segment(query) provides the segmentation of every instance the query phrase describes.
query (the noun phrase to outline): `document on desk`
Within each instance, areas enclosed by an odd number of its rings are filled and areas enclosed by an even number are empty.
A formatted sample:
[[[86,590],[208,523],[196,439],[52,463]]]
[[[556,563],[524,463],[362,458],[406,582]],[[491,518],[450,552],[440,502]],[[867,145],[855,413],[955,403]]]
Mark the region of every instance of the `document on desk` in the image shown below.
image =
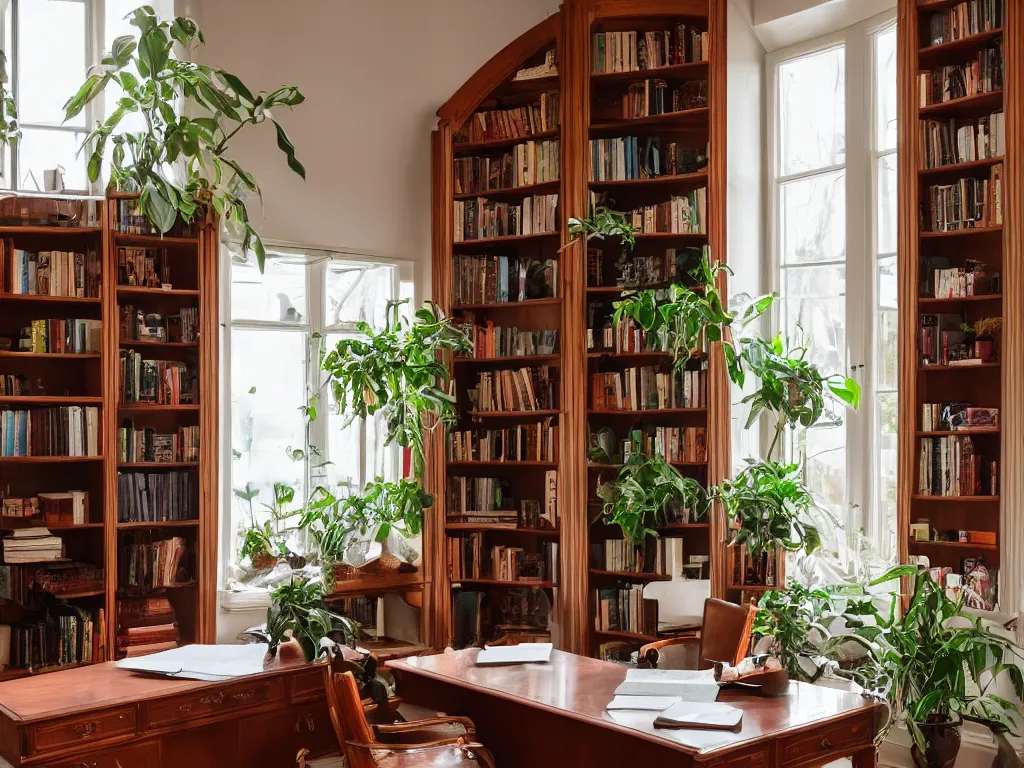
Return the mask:
[[[509,646],[501,646],[480,650],[475,663],[479,666],[504,665],[532,663],[549,663],[553,647],[553,643],[520,643],[519,645]]]
[[[633,710],[662,712],[683,699],[677,696],[666,696],[616,695],[606,707],[608,711],[621,710]]]
[[[264,672],[263,662],[267,649],[267,644],[225,645],[208,645],[192,644],[141,657],[124,659],[116,662],[117,667],[130,671],[163,676],[217,682]]]
[[[697,671],[689,670],[627,669],[625,679],[614,691],[616,696],[632,695],[637,696],[675,696],[686,702],[711,702],[716,700],[720,688],[714,678],[712,670]]]
[[[741,727],[743,710],[723,703],[682,701],[663,712],[654,720],[654,728],[697,729],[729,730],[738,731]]]

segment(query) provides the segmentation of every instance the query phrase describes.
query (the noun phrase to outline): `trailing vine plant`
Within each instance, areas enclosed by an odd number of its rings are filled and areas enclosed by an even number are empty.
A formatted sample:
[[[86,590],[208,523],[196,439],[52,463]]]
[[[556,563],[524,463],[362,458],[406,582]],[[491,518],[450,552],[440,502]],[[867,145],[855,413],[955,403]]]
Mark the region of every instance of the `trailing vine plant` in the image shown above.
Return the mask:
[[[10,147],[12,157],[16,153],[18,144],[22,134],[18,119],[16,103],[9,89],[9,78],[7,68],[7,59],[4,51],[0,49],[0,144]]]

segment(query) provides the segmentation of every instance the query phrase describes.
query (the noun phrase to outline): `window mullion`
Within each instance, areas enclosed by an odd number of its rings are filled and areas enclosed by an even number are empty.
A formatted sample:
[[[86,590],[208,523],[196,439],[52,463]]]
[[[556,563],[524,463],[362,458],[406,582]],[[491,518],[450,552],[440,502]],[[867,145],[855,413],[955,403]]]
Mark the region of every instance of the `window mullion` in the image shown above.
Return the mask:
[[[317,406],[318,415],[316,420],[310,423],[307,433],[307,473],[313,481],[314,472],[319,485],[323,469],[313,470],[312,465],[312,447],[316,448],[325,458],[329,460],[328,426],[328,394],[322,390],[326,379],[320,369],[318,351],[324,342],[324,276],[326,269],[326,261],[306,265],[307,282],[307,308],[309,323],[309,335],[307,339],[307,369],[309,393],[319,395]]]

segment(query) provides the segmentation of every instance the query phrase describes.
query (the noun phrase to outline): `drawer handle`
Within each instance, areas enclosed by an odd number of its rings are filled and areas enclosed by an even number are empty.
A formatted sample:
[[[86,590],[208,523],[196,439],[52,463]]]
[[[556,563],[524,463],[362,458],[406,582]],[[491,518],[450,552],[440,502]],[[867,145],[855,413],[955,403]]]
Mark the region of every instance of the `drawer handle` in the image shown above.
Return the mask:
[[[184,703],[178,706],[178,711],[182,713],[189,713],[192,709],[192,705],[189,703]]]
[[[249,703],[256,695],[256,689],[249,689],[245,691],[238,692],[232,695],[232,699],[241,703]]]
[[[219,704],[223,702],[224,698],[223,692],[217,693],[219,694],[205,696],[200,698],[200,703],[206,705],[215,704]]]
[[[823,738],[821,741],[820,746],[823,751],[831,750],[833,746],[828,738]]]
[[[81,738],[85,738],[94,734],[101,729],[100,722],[93,722],[76,724],[72,726],[72,730]]]

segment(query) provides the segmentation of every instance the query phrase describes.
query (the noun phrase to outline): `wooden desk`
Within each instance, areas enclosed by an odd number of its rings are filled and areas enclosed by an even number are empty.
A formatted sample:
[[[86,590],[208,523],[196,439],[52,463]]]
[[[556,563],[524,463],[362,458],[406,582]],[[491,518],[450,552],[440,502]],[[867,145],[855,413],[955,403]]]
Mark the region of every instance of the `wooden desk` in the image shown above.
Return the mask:
[[[853,756],[855,768],[875,766],[874,729],[881,707],[857,695],[801,683],[793,683],[787,696],[766,699],[725,689],[718,700],[744,709],[741,732],[653,729],[653,714],[619,714],[616,720],[604,709],[626,672],[621,666],[554,650],[550,664],[481,668],[475,667],[476,648],[455,653],[419,657],[389,662],[403,699],[453,714],[470,716],[478,727],[479,740],[491,750],[499,766],[555,767],[644,765],[661,766],[707,766],[711,768],[791,768],[820,765],[840,757]]]
[[[59,768],[149,768],[180,765],[189,768],[248,768],[255,765],[271,768],[294,766],[298,749],[307,747],[314,757],[337,752],[337,745],[327,709],[322,664],[293,667],[219,683],[140,676],[106,663],[0,683],[0,764]]]

